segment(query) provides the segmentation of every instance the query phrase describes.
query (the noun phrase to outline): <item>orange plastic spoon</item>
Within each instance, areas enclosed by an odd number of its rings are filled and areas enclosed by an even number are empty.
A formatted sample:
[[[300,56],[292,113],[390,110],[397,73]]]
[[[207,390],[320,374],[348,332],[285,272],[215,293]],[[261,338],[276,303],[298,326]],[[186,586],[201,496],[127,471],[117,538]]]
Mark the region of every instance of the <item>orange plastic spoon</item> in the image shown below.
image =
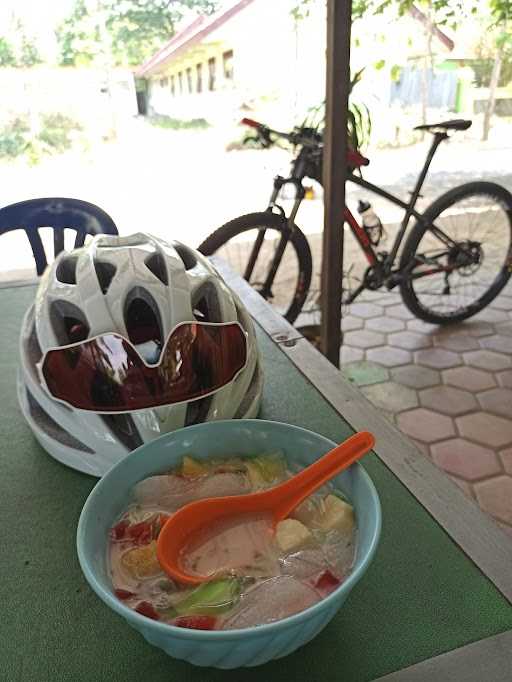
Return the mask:
[[[164,525],[160,532],[157,542],[157,556],[161,566],[170,577],[181,583],[197,585],[212,578],[208,576],[190,575],[180,568],[180,556],[183,549],[193,534],[221,519],[252,514],[270,514],[274,526],[284,519],[303,501],[325,483],[361,457],[374,447],[375,439],[370,432],[359,432],[337,446],[298,474],[273,488],[252,494],[202,499],[188,504],[177,511]]]

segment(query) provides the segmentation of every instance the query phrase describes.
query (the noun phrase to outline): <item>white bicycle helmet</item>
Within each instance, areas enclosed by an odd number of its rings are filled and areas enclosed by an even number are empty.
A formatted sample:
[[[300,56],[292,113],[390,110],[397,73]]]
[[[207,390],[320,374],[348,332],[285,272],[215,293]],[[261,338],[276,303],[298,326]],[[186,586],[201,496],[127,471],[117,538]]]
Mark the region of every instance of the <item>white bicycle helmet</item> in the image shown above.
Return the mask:
[[[34,304],[26,313],[21,331],[18,394],[21,409],[36,438],[47,452],[62,463],[95,476],[101,476],[130,451],[164,433],[189,425],[211,420],[257,416],[262,390],[262,375],[253,324],[241,301],[226,285],[210,262],[198,252],[177,242],[168,243],[148,235],[139,233],[129,237],[96,236],[89,245],[68,253],[61,253],[43,275]],[[47,351],[112,332],[127,339],[144,355],[143,345],[137,347],[137,329],[149,325],[157,328],[161,344],[178,324],[195,320],[210,323],[238,322],[244,331],[246,342],[246,364],[231,381],[212,394],[188,402],[127,412],[104,414],[76,408],[53,398],[42,384],[38,366]]]

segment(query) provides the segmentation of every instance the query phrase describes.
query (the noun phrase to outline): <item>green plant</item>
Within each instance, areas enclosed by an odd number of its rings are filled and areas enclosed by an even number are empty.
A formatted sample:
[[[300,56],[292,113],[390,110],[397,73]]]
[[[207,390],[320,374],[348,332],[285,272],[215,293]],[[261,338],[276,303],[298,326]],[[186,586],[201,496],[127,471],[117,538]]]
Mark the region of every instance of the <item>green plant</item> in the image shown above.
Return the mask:
[[[9,41],[4,37],[0,37],[0,67],[9,66],[16,66],[16,58],[13,47]]]
[[[367,145],[370,139],[372,127],[371,116],[368,107],[364,103],[355,101],[353,95],[353,90],[360,81],[364,72],[364,68],[355,73],[351,78],[349,89],[349,106],[347,114],[347,135],[349,145],[354,149],[358,149]],[[323,131],[325,115],[325,101],[320,104],[310,109],[303,125],[316,129],[320,132]]]
[[[41,115],[41,128],[37,138],[48,147],[50,152],[61,153],[71,148],[73,143],[72,133],[81,131],[83,129],[78,122],[60,113],[51,113]]]
[[[162,115],[154,115],[149,118],[150,123],[155,126],[158,127],[175,130],[180,130],[195,129],[195,130],[208,128],[210,125],[204,118],[184,119],[178,119]]]
[[[78,122],[60,113],[41,114],[39,131],[36,135],[32,135],[27,117],[19,116],[8,122],[0,130],[0,158],[12,160],[23,155],[31,165],[38,163],[45,154],[49,155],[61,153],[71,148],[73,144],[73,134],[82,129]]]
[[[27,134],[30,129],[27,120],[22,117],[17,117],[0,128],[0,158],[13,159],[24,153],[27,148]]]

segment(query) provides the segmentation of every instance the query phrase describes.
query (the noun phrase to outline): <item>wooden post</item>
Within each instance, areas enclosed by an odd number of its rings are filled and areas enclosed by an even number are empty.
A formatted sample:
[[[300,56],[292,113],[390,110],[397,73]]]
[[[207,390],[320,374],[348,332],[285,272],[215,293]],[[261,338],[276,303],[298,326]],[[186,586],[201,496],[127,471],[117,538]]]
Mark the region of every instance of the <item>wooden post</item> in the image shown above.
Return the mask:
[[[338,368],[341,339],[341,306],[343,255],[343,213],[345,202],[347,131],[347,116],[350,74],[351,0],[327,0],[327,61],[326,84],[326,105],[323,164],[324,206],[324,222],[322,260],[321,299],[322,316],[321,327],[321,345],[323,353]]]

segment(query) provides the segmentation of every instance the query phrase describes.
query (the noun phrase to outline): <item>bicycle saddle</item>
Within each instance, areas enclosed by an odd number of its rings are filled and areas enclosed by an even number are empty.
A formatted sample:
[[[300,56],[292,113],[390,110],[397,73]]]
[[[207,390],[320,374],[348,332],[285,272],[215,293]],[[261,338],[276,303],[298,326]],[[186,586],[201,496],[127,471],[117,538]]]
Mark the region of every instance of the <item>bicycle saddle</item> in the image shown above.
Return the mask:
[[[414,128],[416,130],[425,130],[429,131],[442,130],[446,131],[449,130],[467,130],[472,124],[472,120],[457,119],[445,121],[433,124],[429,124],[419,125]]]

